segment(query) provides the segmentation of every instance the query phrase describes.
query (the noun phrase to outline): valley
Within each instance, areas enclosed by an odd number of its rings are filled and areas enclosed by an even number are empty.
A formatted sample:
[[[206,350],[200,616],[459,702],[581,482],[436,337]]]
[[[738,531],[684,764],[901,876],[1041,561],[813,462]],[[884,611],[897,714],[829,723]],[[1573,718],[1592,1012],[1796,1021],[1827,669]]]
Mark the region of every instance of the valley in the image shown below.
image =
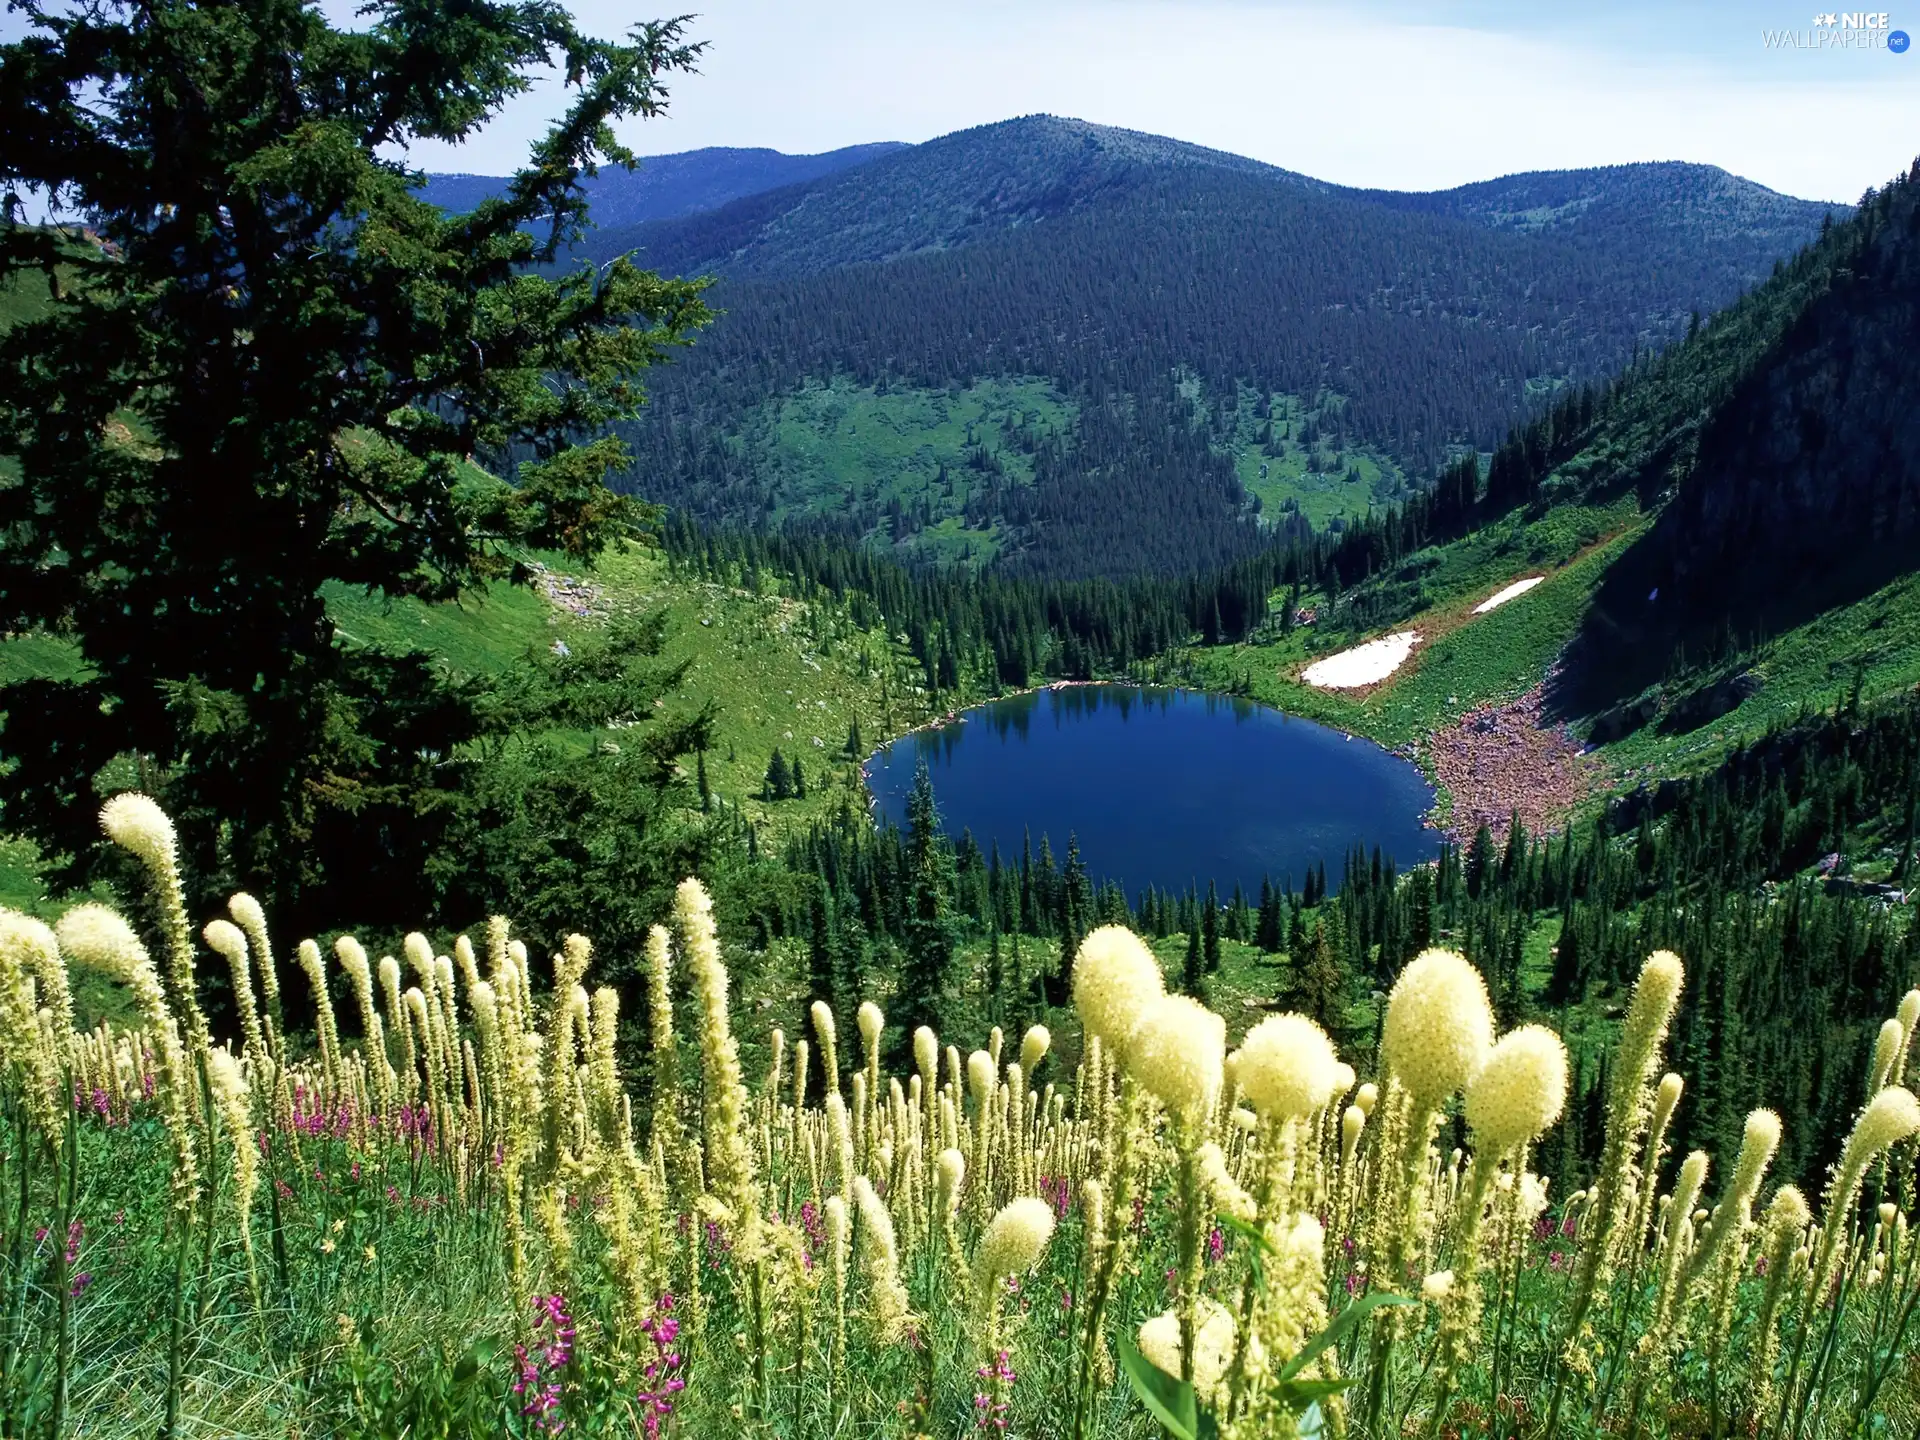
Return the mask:
[[[842,59],[693,16],[592,38],[560,7],[213,7],[100,0],[0,49],[0,537],[0,1436],[955,1440],[978,1433],[1071,1440],[1878,1440],[1920,1425],[1920,1099],[1920,351],[1920,160],[1848,204],[1785,195],[1713,165],[1642,159],[1412,191],[1343,184],[1160,135],[1037,112],[895,144],[862,61],[917,17],[808,16]],[[740,53],[747,86],[814,155],[726,144],[634,159],[625,137]],[[957,75],[956,44],[927,44],[902,84],[933,115],[961,79],[972,118],[1038,48],[993,75]],[[1564,116],[1521,117],[1568,156],[1651,154],[1612,108],[1608,144],[1570,144]],[[833,115],[791,98],[810,66],[840,78]],[[690,104],[683,145],[752,129]],[[566,107],[542,135],[516,132],[533,100]]]

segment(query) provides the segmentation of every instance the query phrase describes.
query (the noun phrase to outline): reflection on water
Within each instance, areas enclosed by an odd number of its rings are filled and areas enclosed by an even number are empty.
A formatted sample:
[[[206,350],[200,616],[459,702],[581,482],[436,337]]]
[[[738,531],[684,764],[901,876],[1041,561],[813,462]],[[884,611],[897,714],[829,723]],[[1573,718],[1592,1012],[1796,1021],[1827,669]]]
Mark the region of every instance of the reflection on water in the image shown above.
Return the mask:
[[[1437,854],[1439,835],[1421,823],[1434,797],[1416,766],[1374,744],[1236,697],[1118,685],[1088,685],[1038,691],[976,707],[960,721],[907,736],[872,757],[865,768],[881,815],[900,824],[917,765],[927,763],[945,825],[955,837],[968,830],[984,851],[997,847],[1009,859],[1047,835],[1058,851],[1073,834],[1094,877],[1123,881],[1134,893],[1150,884],[1179,890],[1211,880],[1256,891],[1262,878],[1302,880],[1310,867],[1324,863],[1336,884],[1344,855],[1355,846],[1378,847],[1403,867]]]

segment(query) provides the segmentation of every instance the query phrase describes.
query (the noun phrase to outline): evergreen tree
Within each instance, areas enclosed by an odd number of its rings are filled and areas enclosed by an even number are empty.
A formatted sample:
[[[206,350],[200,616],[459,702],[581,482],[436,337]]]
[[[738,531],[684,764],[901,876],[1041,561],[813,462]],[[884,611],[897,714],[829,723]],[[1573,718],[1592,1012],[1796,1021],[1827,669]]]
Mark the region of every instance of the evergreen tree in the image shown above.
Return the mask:
[[[791,790],[794,798],[802,799],[806,797],[806,781],[800,758],[796,756],[791,765]]]
[[[559,548],[584,559],[658,521],[659,513],[602,485],[632,459],[610,428],[639,414],[642,373],[708,319],[698,283],[665,282],[623,260],[567,268],[562,257],[588,226],[583,176],[598,163],[633,163],[614,125],[663,112],[669,78],[698,59],[680,21],[640,26],[626,45],[583,34],[560,6],[376,6],[337,28],[331,11],[295,0],[208,6],[177,0],[102,0],[82,6],[19,5],[0,56],[0,293],[50,291],[46,313],[10,325],[0,351],[0,630],[70,636],[80,656],[70,675],[11,686],[4,702],[8,828],[31,832],[70,885],[88,881],[102,851],[91,805],[95,777],[117,756],[133,754],[176,823],[189,877],[258,894],[283,929],[303,933],[369,914],[368,894],[394,895],[383,921],[412,923],[433,897],[392,887],[441,863],[447,804],[486,725],[485,694],[428,658],[345,641],[325,599],[335,587],[436,603],[514,576],[517,549]],[[556,62],[570,79],[566,109],[497,198],[452,218],[417,193],[408,146],[470,137]],[[24,224],[23,197],[38,193],[85,224]],[[519,461],[511,484],[475,474],[474,456],[504,469],[510,445]]]
[[[1488,877],[1496,864],[1496,846],[1489,826],[1483,822],[1475,832],[1467,853],[1465,864],[1465,887],[1470,898],[1479,899]]]
[[[793,786],[790,769],[780,750],[776,748],[773,752],[764,777],[762,799],[768,801],[781,801],[793,797]]]
[[[904,940],[904,963],[894,1007],[902,1034],[911,1035],[918,1026],[927,1025],[944,1034],[955,997],[955,938],[948,905],[953,886],[952,863],[940,826],[930,775],[923,759],[918,766],[907,808]]]
[[[1215,884],[1210,880],[1201,920],[1201,930],[1203,941],[1205,972],[1211,974],[1219,970],[1221,956],[1220,937],[1220,908]]]
[[[1188,932],[1186,952],[1183,966],[1181,988],[1183,993],[1202,1000],[1207,999],[1203,942],[1200,932],[1196,929]]]
[[[1293,1009],[1313,1020],[1337,1040],[1346,1035],[1346,980],[1336,950],[1328,917],[1322,916],[1313,927],[1304,956],[1295,958],[1289,1000]]]

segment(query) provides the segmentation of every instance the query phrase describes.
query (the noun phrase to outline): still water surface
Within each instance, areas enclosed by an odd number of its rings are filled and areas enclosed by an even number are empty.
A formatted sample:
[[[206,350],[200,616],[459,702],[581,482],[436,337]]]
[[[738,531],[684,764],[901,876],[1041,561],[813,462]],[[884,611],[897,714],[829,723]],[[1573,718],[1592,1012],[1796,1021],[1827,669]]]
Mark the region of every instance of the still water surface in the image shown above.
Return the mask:
[[[1036,850],[1044,833],[1061,860],[1070,833],[1077,836],[1084,861],[1094,878],[1120,880],[1133,896],[1150,884],[1180,890],[1215,879],[1224,898],[1238,881],[1254,897],[1264,874],[1300,886],[1310,867],[1325,862],[1330,884],[1338,886],[1343,857],[1354,844],[1377,845],[1403,868],[1437,855],[1440,835],[1422,823],[1435,795],[1415,765],[1365,740],[1247,701],[1197,692],[1098,684],[1046,690],[990,703],[965,712],[965,722],[906,736],[868,759],[865,770],[881,816],[902,825],[917,765],[925,759],[945,827],[955,838],[968,829],[984,852],[997,841],[1004,860],[1016,860],[1029,830]]]

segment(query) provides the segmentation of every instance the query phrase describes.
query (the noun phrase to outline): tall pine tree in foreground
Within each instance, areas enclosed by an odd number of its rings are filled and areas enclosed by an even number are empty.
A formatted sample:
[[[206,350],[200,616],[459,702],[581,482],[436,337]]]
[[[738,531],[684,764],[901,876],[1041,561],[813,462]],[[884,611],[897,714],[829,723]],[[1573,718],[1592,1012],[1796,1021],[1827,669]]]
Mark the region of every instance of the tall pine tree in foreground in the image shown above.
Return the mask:
[[[600,162],[633,163],[613,124],[663,113],[668,79],[698,58],[679,21],[639,26],[626,44],[591,38],[554,3],[441,6],[390,1],[363,6],[351,31],[299,0],[211,6],[180,0],[101,0],[81,7],[22,0],[0,66],[0,289],[36,287],[51,305],[0,338],[0,464],[20,477],[0,487],[0,630],[68,635],[84,662],[70,678],[15,685],[4,698],[7,822],[73,862],[62,880],[86,878],[96,777],[119,761],[129,781],[160,791],[180,826],[193,875],[261,892],[290,917],[320,918],[370,875],[424,871],[439,835],[451,761],[484,725],[476,696],[425,659],[348,645],[322,601],[328,585],[438,601],[514,572],[513,547],[548,547],[586,558],[651,524],[652,512],[602,486],[628,457],[607,426],[637,413],[642,373],[707,319],[698,284],[662,280],[627,261],[543,273],[585,229],[583,178]],[[420,199],[402,158],[412,143],[467,138],[550,68],[566,83],[568,106],[499,197],[455,217]],[[30,200],[73,224],[28,224]],[[510,485],[474,465],[519,460]]]

